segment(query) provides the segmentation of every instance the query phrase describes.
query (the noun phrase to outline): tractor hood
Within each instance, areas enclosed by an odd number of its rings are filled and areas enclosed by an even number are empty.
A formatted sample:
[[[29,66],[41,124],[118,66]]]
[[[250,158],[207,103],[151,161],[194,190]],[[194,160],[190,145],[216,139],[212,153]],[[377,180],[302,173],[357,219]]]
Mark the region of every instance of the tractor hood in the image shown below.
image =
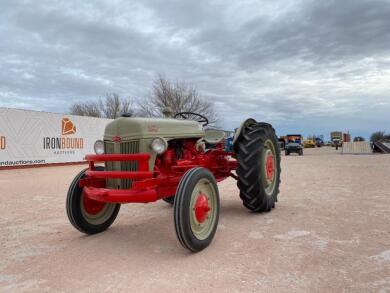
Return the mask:
[[[179,138],[202,137],[204,136],[204,131],[201,125],[197,121],[184,120],[180,120],[169,118],[136,118],[120,117],[109,123],[105,129],[104,140],[111,140],[118,135],[122,140],[135,139],[142,139],[147,138],[162,137],[168,140]]]

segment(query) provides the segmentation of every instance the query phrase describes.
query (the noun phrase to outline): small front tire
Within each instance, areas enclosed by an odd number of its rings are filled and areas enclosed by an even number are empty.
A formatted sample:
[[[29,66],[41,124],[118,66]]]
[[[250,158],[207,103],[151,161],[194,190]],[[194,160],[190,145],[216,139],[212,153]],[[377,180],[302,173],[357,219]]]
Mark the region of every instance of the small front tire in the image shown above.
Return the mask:
[[[211,242],[216,232],[219,216],[220,205],[218,188],[213,174],[207,169],[198,167],[187,171],[180,180],[174,200],[174,221],[176,233],[179,240],[183,247],[188,249],[193,252],[199,252],[208,246]]]
[[[116,218],[120,208],[120,204],[99,202],[88,198],[84,196],[83,189],[79,185],[80,180],[85,177],[86,168],[76,176],[70,185],[67,196],[66,207],[68,217],[71,224],[80,231],[87,234],[94,234],[99,233],[105,230],[113,223]],[[97,165],[96,169],[101,171],[105,169]]]

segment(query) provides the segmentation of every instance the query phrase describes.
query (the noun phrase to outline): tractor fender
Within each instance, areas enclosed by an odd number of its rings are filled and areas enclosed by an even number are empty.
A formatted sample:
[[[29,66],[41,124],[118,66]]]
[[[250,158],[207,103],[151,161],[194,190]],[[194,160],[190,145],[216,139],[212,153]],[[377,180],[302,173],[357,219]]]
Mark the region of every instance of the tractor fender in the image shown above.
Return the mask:
[[[243,129],[248,126],[254,124],[258,123],[257,122],[256,120],[252,118],[247,118],[240,126],[240,127],[235,130],[235,132],[233,140],[233,149],[237,140],[240,136],[242,132]]]

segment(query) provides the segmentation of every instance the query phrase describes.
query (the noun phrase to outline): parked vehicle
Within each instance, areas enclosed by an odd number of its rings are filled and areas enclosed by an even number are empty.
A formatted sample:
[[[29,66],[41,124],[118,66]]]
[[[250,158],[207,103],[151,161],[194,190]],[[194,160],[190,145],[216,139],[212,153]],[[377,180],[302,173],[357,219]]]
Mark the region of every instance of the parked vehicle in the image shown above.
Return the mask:
[[[284,150],[286,144],[285,137],[280,137],[278,140],[279,145],[280,149],[280,150]]]
[[[303,154],[303,146],[301,144],[294,142],[290,142],[286,144],[285,149],[285,155],[287,156],[291,154],[292,153],[296,153],[300,155],[301,157]]]
[[[233,150],[233,141],[234,137],[228,137],[227,139],[226,137],[225,144],[225,151],[228,152],[232,152]]]
[[[188,112],[179,112],[172,118],[158,119],[121,117],[109,123],[106,127],[103,140],[96,141],[94,147],[96,154],[86,155],[85,160],[89,163],[89,167],[78,174],[70,185],[66,203],[67,214],[71,224],[78,230],[87,234],[99,233],[107,229],[117,217],[121,204],[130,203],[147,203],[162,199],[173,206],[174,222],[177,237],[182,246],[194,252],[204,249],[211,243],[217,228],[220,209],[219,193],[217,183],[229,177],[236,179],[240,197],[245,207],[254,212],[269,212],[275,207],[280,183],[280,151],[275,131],[270,124],[257,122],[253,119],[246,119],[235,133],[233,140],[233,151],[224,150],[224,132],[219,130],[207,130],[208,119],[201,114]],[[95,164],[104,161],[104,167]]]
[[[300,134],[289,134],[287,135],[286,136],[286,141],[287,143],[292,142],[299,143],[297,144],[302,144],[303,138],[304,137]]]
[[[336,149],[340,146],[342,146],[342,142],[343,134],[341,131],[334,131],[330,133],[331,143],[332,141],[332,147],[336,147]]]
[[[303,143],[304,148],[315,148],[316,145],[314,140],[310,139],[306,140],[304,140]]]
[[[315,138],[315,143],[317,147],[321,147],[324,146],[324,140],[323,142],[322,138],[318,137]]]

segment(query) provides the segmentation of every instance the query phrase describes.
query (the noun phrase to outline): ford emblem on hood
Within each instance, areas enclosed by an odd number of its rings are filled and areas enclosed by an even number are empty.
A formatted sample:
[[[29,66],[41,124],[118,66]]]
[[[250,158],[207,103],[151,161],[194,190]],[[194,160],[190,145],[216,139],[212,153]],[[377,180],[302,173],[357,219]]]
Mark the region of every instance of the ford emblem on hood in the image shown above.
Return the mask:
[[[119,136],[113,136],[112,139],[113,142],[121,142],[122,138]]]

